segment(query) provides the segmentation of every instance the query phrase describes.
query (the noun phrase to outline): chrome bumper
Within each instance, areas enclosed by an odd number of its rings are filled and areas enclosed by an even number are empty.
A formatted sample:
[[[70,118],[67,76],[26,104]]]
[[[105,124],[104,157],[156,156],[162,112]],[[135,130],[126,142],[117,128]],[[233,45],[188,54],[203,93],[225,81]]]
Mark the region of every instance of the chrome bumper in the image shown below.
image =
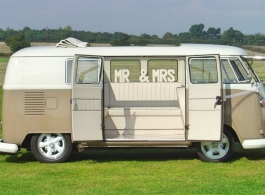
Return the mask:
[[[265,139],[255,139],[251,140],[247,140],[243,141],[242,145],[244,149],[252,149],[265,148]]]
[[[4,143],[3,142],[3,141],[4,140],[0,139],[0,152],[5,153],[17,153],[18,151],[18,146],[16,144]]]

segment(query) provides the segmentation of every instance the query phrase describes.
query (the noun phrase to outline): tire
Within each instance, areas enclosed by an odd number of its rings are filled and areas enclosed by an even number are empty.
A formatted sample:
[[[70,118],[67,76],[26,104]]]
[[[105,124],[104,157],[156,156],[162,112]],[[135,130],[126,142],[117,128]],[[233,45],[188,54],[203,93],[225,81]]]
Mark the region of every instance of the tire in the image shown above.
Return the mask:
[[[36,159],[40,161],[40,162],[53,163],[58,163],[66,161],[70,155],[71,155],[73,146],[72,147],[71,139],[69,135],[60,134],[52,133],[51,134],[45,133],[47,134],[33,135],[31,139],[31,148],[32,152]]]
[[[209,162],[222,162],[230,160],[232,156],[234,148],[234,138],[230,131],[225,128],[224,128],[222,140],[219,142],[201,142],[196,144],[197,153],[200,158],[204,161]]]

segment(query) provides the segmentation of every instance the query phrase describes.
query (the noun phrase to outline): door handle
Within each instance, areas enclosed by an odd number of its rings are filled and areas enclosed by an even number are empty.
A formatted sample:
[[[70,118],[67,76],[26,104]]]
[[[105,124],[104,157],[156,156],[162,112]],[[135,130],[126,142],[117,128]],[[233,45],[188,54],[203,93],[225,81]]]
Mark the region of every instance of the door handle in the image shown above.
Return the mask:
[[[221,96],[216,96],[216,101],[214,105],[214,108],[216,108],[216,105],[222,105],[222,100]]]
[[[73,99],[73,109],[76,110],[77,110],[78,106],[77,107],[77,103],[75,99]]]

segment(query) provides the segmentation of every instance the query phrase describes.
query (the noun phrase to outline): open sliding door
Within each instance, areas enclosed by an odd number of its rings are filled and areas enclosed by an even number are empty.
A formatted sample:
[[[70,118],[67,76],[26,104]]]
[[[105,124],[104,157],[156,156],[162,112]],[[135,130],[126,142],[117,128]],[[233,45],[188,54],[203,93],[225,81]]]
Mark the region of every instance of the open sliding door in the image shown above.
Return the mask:
[[[220,59],[219,55],[213,55],[209,56],[191,56],[187,57],[186,61],[187,67],[187,102],[188,100],[187,109],[186,125],[188,128],[188,140],[197,141],[220,141],[221,139],[223,125],[222,92],[222,79],[221,70]]]
[[[103,58],[99,57],[93,57],[87,56],[75,55],[72,70],[72,137],[73,141],[99,140],[103,140],[102,126],[103,126],[102,110],[103,106],[103,74],[102,76],[103,68]]]

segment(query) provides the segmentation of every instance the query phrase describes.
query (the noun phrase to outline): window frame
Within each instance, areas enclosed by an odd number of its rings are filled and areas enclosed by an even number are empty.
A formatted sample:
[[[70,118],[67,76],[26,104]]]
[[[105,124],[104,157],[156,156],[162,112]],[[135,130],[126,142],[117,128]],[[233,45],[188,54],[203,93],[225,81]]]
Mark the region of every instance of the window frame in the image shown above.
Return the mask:
[[[195,84],[217,84],[219,82],[220,78],[218,76],[218,67],[217,67],[218,65],[216,59],[217,58],[209,57],[192,57],[190,58],[189,59],[189,71],[190,83]],[[191,62],[193,59],[206,60],[211,60],[211,59],[215,61],[216,73],[216,80],[217,78],[216,82],[196,82],[192,81],[192,75],[191,66]],[[210,72],[209,70],[208,72]]]
[[[221,58],[220,62],[221,60],[221,69],[224,69],[226,74],[227,75],[228,75],[225,68],[224,67],[223,60],[226,60],[228,63],[230,67],[233,72],[234,75],[236,79],[236,82],[232,82],[226,83],[222,82],[225,84],[236,84],[240,83],[235,71],[230,62],[230,59],[228,58]],[[224,77],[223,78],[224,80]]]
[[[71,85],[72,81],[72,74],[73,60],[74,62],[73,58],[67,58],[65,61],[65,82],[67,85]],[[68,66],[69,66],[70,65],[70,77],[69,74],[68,75],[69,72]],[[69,64],[67,63],[70,61],[72,61],[71,65]],[[68,78],[70,81],[71,82],[68,82]]]
[[[102,59],[98,58],[94,58],[90,57],[92,58],[89,57],[89,58],[81,56],[82,57],[79,57],[77,60],[76,69],[74,79],[75,77],[75,83],[78,84],[91,84],[91,85],[95,84],[99,84],[101,79],[101,76],[102,62],[103,64]],[[78,66],[78,64],[79,60],[82,61],[97,61],[97,82],[77,82],[77,78],[78,78],[80,77],[77,77],[78,71],[79,64]],[[80,58],[82,59],[80,60],[79,58]]]

